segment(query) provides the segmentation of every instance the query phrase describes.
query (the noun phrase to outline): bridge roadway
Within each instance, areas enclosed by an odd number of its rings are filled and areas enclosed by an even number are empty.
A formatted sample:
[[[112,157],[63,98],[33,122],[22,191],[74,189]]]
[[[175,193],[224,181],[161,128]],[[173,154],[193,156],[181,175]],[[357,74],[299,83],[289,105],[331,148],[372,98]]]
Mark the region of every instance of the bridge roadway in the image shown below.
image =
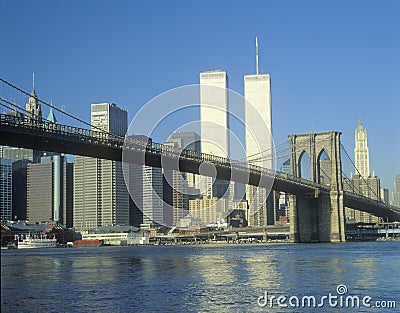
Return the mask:
[[[0,114],[0,144],[39,150],[107,159],[127,162],[155,167],[160,167],[178,170],[177,165],[179,161],[179,171],[199,174],[199,166],[204,162],[211,163],[215,166],[217,178],[268,188],[272,185],[272,189],[303,197],[316,197],[319,193],[329,194],[331,190],[328,186],[318,184],[301,178],[249,164],[194,151],[177,149],[167,145],[137,139],[133,136],[127,138],[110,134],[105,132],[89,130],[81,128],[48,122],[43,122],[23,116],[15,116],[7,114]],[[400,220],[400,209],[344,190],[344,206],[375,214],[391,221]]]

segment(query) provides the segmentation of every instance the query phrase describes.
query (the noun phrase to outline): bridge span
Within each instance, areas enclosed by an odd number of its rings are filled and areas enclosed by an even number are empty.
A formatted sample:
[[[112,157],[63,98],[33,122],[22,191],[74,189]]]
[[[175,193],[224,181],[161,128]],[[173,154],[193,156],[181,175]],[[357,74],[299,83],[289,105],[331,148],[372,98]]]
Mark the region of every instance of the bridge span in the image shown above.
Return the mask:
[[[263,168],[250,164],[198,152],[178,149],[149,141],[138,140],[134,137],[125,138],[100,131],[96,131],[48,122],[43,122],[24,116],[15,116],[8,114],[0,114],[0,144],[46,151],[50,151],[119,161],[123,161],[123,153],[127,154],[129,160],[136,164],[174,169],[179,163],[179,171],[199,174],[199,166],[205,162],[212,164],[215,168],[217,178],[239,182],[266,188],[272,185],[273,190],[282,191],[292,195],[291,204],[291,240],[297,242],[324,241],[345,241],[344,222],[344,206],[374,214],[390,221],[400,221],[400,209],[343,189],[343,183],[341,174],[340,155],[338,148],[340,144],[340,132],[330,132],[318,134],[291,135],[291,175]],[[319,183],[314,177],[313,181],[300,178],[297,171],[299,159],[298,155],[311,147],[315,150],[319,150],[317,136],[325,136],[330,140],[323,148],[329,151],[331,156],[332,180],[330,186]],[[306,147],[299,147],[296,143],[296,139],[308,136],[311,144]],[[310,156],[316,152],[310,151]],[[316,163],[311,167],[317,167]]]

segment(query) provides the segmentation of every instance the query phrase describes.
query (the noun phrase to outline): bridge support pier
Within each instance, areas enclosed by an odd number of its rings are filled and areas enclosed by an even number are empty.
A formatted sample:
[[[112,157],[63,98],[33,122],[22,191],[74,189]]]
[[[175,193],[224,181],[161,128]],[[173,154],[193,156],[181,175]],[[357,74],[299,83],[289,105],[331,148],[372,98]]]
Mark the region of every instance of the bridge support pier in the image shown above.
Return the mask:
[[[343,195],[343,191],[330,191],[330,200],[331,204],[330,209],[330,242],[346,242],[345,229],[345,212]]]
[[[345,238],[343,198],[343,192],[339,192],[331,191],[330,195],[321,194],[316,197],[305,196],[291,196],[289,200],[290,228],[290,241],[298,243],[325,242],[345,242]]]
[[[341,165],[340,148],[340,132],[331,131],[323,133],[314,133],[299,135],[290,135],[289,138],[291,142],[291,175],[302,178],[302,161],[303,155],[308,154],[310,161],[310,179],[314,184],[319,184],[322,188],[316,187],[314,194],[296,194],[296,196],[291,196],[289,205],[290,213],[290,239],[294,242],[344,242],[345,238],[343,186]]]

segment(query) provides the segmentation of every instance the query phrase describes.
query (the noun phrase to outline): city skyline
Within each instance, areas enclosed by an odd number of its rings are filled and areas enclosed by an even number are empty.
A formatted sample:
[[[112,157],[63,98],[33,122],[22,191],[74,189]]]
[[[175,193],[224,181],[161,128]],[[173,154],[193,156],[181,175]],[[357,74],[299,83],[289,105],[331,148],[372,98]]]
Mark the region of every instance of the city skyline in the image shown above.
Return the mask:
[[[0,74],[25,89],[31,89],[31,72],[36,72],[36,86],[39,98],[52,99],[56,108],[66,104],[66,111],[90,121],[90,110],[85,106],[97,102],[113,102],[129,110],[129,121],[140,107],[153,97],[171,88],[198,82],[198,72],[221,67],[230,76],[230,88],[243,94],[243,74],[255,73],[254,38],[259,36],[260,73],[271,73],[272,84],[274,140],[279,143],[286,140],[288,134],[330,130],[343,131],[342,142],[350,151],[354,146],[354,126],[360,118],[368,130],[371,169],[382,179],[382,185],[392,191],[395,174],[400,171],[398,163],[400,133],[398,129],[391,130],[383,125],[396,125],[396,118],[399,114],[399,91],[395,88],[400,84],[399,69],[398,15],[400,6],[395,0],[386,2],[368,1],[347,3],[339,1],[336,5],[309,1],[304,4],[271,2],[257,3],[258,9],[229,2],[179,5],[182,15],[175,13],[178,4],[156,4],[161,8],[149,17],[150,8],[147,4],[114,6],[106,2],[94,9],[90,2],[80,4],[80,10],[76,11],[74,3],[54,6],[51,2],[31,3],[25,2],[23,6],[4,1],[0,5],[1,24],[8,31],[0,34],[1,41],[8,43],[8,49],[0,52],[2,59],[8,61],[3,66]],[[221,27],[216,29],[200,21],[205,17],[222,21]],[[116,23],[101,23],[100,18],[106,12]],[[163,29],[150,27],[155,20],[164,25]],[[26,14],[35,15],[35,23],[23,18]],[[64,15],[74,17],[74,25],[66,21]],[[188,27],[173,26],[172,18]],[[50,23],[56,29],[58,38],[54,40],[54,30],[49,28]],[[104,43],[112,48],[102,49]],[[27,40],[16,41],[19,36]],[[252,10],[253,16],[245,14]]]

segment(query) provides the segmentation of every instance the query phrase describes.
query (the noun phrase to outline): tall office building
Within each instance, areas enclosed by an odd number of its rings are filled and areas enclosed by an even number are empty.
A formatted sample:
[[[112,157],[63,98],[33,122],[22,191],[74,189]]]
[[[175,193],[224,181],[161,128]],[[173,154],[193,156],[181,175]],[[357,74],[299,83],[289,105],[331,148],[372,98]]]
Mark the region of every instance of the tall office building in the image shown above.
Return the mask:
[[[176,132],[171,135],[167,141],[168,142],[172,142],[176,143],[178,148],[194,151],[199,152],[201,151],[201,139],[199,135],[195,132]]]
[[[355,147],[354,151],[355,161],[355,165],[360,175],[365,178],[369,176],[370,174],[369,154],[367,142],[367,132],[363,125],[361,119],[355,132]]]
[[[145,181],[146,177],[144,176],[144,172],[145,166],[132,163],[124,163],[124,176],[126,184],[130,194],[129,205],[129,223],[131,226],[140,227],[143,222],[144,217],[143,210],[143,203],[148,200],[143,198],[143,185]],[[153,140],[145,135],[131,135],[132,139],[135,139],[143,141],[151,142]]]
[[[348,179],[346,179],[346,183],[344,185],[344,189],[370,198],[376,200],[381,200],[381,191],[380,178],[376,176],[372,173],[369,177],[363,177],[358,174],[354,174]],[[380,222],[380,218],[372,214],[366,212],[360,211],[350,208],[345,208],[346,219],[354,222],[354,221],[362,223],[373,223]]]
[[[389,189],[381,187],[380,190],[380,195],[381,201],[382,201],[386,204],[390,204],[389,197]]]
[[[392,199],[391,203],[392,205],[397,207],[400,208],[400,174],[397,174],[395,178],[393,191],[392,194]]]
[[[5,146],[0,146],[1,150],[1,154],[5,159],[9,159],[12,164],[12,189],[13,187],[12,196],[12,219],[26,220],[27,198],[27,164],[34,162],[32,161],[39,162],[40,160],[40,155],[43,153],[40,151],[28,149],[11,147]]]
[[[0,146],[1,153],[2,157],[11,160],[12,164],[12,214],[10,219],[26,220],[27,210],[27,164],[32,163],[38,163],[44,152],[41,151],[23,148],[4,146]],[[26,105],[26,120],[29,122],[33,118],[40,122],[42,118],[42,113],[41,106],[37,97],[33,81],[32,91]],[[10,115],[17,116],[24,116],[17,111],[9,112]]]
[[[193,219],[198,221],[199,225],[216,224],[220,221],[226,220],[227,203],[227,199],[219,199],[215,197],[204,197],[200,199],[189,200],[189,209],[190,215]]]
[[[91,104],[91,125],[113,134],[121,136],[125,136],[128,127],[127,112],[125,109],[118,107],[113,103],[101,103],[97,104]]]
[[[2,146],[3,154],[4,158],[10,159],[13,163],[14,162],[21,160],[27,160],[34,163],[39,163],[40,159],[43,155],[42,151],[34,150],[30,149],[13,147],[7,146]]]
[[[23,148],[11,147],[5,146],[1,146],[1,157],[8,158],[13,162],[26,159],[36,163],[40,161],[40,157],[42,156],[42,152],[40,151]],[[34,82],[34,75],[33,78],[32,91],[26,105],[26,117],[33,118],[37,120],[41,120],[42,116],[42,112],[40,103],[35,91]],[[18,115],[18,112],[10,112],[9,115]]]
[[[165,184],[164,191],[164,200],[169,192],[170,194],[169,198],[170,202],[166,201],[168,202],[172,208],[172,218],[171,225],[175,226],[180,224],[181,219],[189,214],[189,200],[190,196],[189,191],[189,184],[187,178],[189,174],[174,170],[170,170],[164,169]],[[174,133],[167,141],[165,144],[170,145],[177,149],[181,149],[186,146],[182,141],[182,137],[178,137]],[[195,147],[192,144],[191,147]]]
[[[143,169],[142,195],[143,199],[143,224],[148,224],[152,227],[161,224],[161,225],[166,224],[169,226],[171,225],[170,221],[167,216],[164,215],[164,203],[163,192],[164,186],[162,170],[161,168],[152,167],[148,166],[144,166]]]
[[[13,162],[13,220],[17,220],[24,221],[26,220],[27,210],[27,191],[28,187],[27,180],[28,164],[33,162],[30,160],[23,159]]]
[[[354,155],[356,170],[354,174],[348,179],[348,183],[344,185],[344,188],[354,189],[353,191],[367,197],[377,200],[381,200],[381,195],[380,178],[370,173],[369,154],[367,138],[367,132],[363,125],[361,119],[355,131],[355,144]],[[346,219],[358,222],[365,223],[379,222],[381,219],[369,213],[356,210],[347,207],[345,211],[346,215]]]
[[[201,152],[201,145],[200,136],[195,132],[176,132],[171,135],[167,142],[172,143],[170,142],[176,143],[176,147],[179,148],[193,151],[197,152]],[[189,197],[197,192],[193,189],[200,189],[198,185],[199,179],[198,175],[191,173],[186,173],[186,179],[188,183],[189,193]]]
[[[0,208],[1,220],[3,221],[12,220],[12,189],[13,191],[12,184],[12,163],[10,159],[0,158]]]
[[[129,195],[124,180],[121,162],[80,156],[75,156],[74,173],[74,200],[73,225],[75,228],[82,229],[92,228],[100,226],[119,225],[129,225]],[[127,110],[118,107],[112,103],[91,104],[91,123],[93,126],[116,135],[124,136],[127,130]]]
[[[246,155],[247,161],[251,164],[266,168],[272,168],[272,126],[271,93],[271,79],[269,74],[259,74],[258,67],[258,43],[256,37],[256,74],[248,75],[244,76],[245,117],[246,131],[245,129],[246,143]],[[246,193],[246,199],[249,204],[249,226],[261,226],[269,224],[274,224],[273,201],[272,197],[266,203],[267,195],[267,189],[252,186],[247,186]],[[272,212],[267,213],[268,209]]]
[[[55,154],[50,156],[45,156],[41,158],[41,163],[29,163],[27,166],[27,219],[32,222],[39,222],[48,221],[58,222],[63,225],[68,227],[72,227],[72,183],[73,167],[72,163],[68,163],[65,156]]]
[[[33,120],[40,122],[42,118],[42,113],[41,106],[35,91],[35,87],[34,83],[35,83],[34,79],[34,75],[33,73],[32,87],[32,91],[27,103],[26,104],[26,114],[27,122],[33,122]]]
[[[229,110],[228,97],[228,78],[225,71],[200,72],[200,108],[201,142],[201,152],[223,157],[227,157],[229,154],[229,129],[228,114]]]
[[[228,97],[228,78],[226,72],[217,70],[217,71],[204,72],[200,73],[200,116],[201,138],[201,152],[223,157],[229,157],[229,123],[228,114],[229,110]],[[211,177],[202,177],[203,183],[201,187],[201,193],[206,196],[212,197],[213,196],[220,197],[225,194],[229,186],[229,182],[223,181],[216,179],[213,186]]]
[[[173,191],[170,185],[165,178],[171,176],[168,181],[172,181],[172,170],[167,170],[159,168],[134,164],[123,163],[124,168],[125,180],[131,196],[130,209],[130,224],[137,227],[156,227],[162,225],[172,226],[173,222],[173,214],[172,210],[173,200]],[[151,142],[152,139],[143,135],[135,135],[131,138]]]
[[[144,166],[136,164],[123,164],[124,167],[125,181],[130,194],[129,201],[129,225],[133,226],[138,227],[143,223],[143,170]]]

